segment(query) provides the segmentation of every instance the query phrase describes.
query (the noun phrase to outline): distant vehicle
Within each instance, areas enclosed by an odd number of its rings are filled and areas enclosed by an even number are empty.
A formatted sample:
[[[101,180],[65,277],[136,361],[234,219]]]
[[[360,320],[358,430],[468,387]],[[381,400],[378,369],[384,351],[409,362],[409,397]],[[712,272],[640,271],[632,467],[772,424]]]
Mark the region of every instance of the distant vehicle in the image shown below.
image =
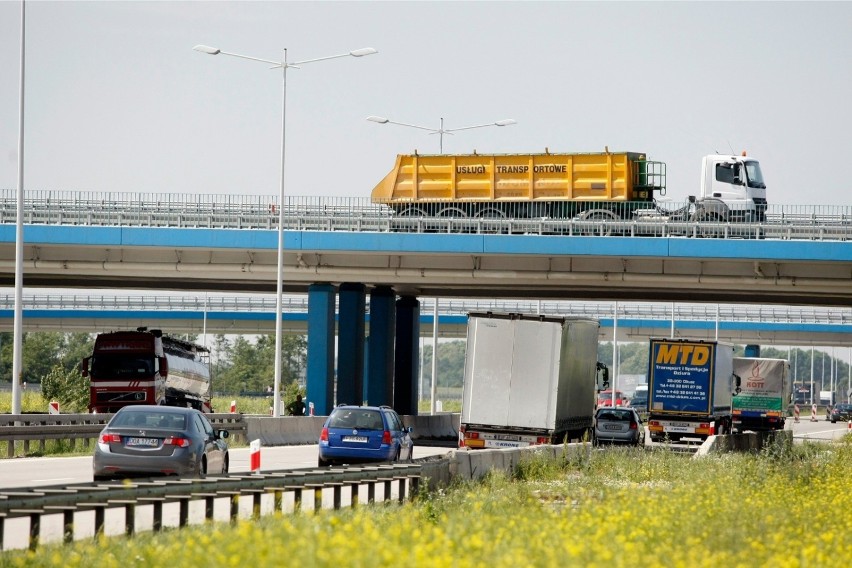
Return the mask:
[[[630,400],[630,406],[637,410],[639,412],[648,412],[648,395],[649,393],[647,384],[637,385],[635,392]]]
[[[852,420],[852,404],[839,403],[834,406],[831,412],[830,419],[831,423],[835,423],[838,421],[847,421]]]
[[[813,401],[812,391],[809,385],[804,383],[795,383],[793,387],[793,403],[802,405],[806,404],[810,405]]]
[[[225,430],[215,430],[209,420],[198,410],[187,408],[156,406],[128,406],[117,411],[100,435],[94,450],[93,463],[93,476],[95,481],[117,478],[164,475],[204,477],[208,472],[227,473],[229,466],[228,446],[224,441],[230,434]]]
[[[82,360],[82,375],[89,378],[90,386],[89,411],[101,413],[115,412],[123,407],[131,405],[162,405],[194,408],[204,412],[211,412],[211,381],[206,348],[174,337],[164,336],[160,330],[152,330],[142,327],[134,331],[120,331],[100,334],[96,337],[92,355]]]
[[[598,407],[613,406],[613,391],[610,389],[598,392],[597,405]],[[622,391],[616,390],[615,393],[615,406],[627,406],[628,400],[626,396]]]
[[[349,464],[369,462],[411,461],[413,457],[413,441],[410,435],[413,428],[404,426],[398,414],[388,406],[360,406],[342,405],[333,409],[323,426],[319,439],[319,452],[318,463],[320,467],[336,464]]]
[[[645,440],[645,433],[642,421],[638,413],[634,408],[626,407],[601,407],[596,410],[593,442],[595,446],[604,443],[622,443],[637,446],[644,446]]]

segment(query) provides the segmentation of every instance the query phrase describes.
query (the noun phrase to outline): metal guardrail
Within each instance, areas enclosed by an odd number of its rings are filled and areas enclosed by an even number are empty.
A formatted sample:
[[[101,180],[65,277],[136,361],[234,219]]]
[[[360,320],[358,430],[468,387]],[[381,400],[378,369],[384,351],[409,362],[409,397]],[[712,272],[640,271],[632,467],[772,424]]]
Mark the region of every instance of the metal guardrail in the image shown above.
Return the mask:
[[[80,439],[83,449],[89,448],[91,440],[97,438],[113,414],[103,414],[0,414],[0,443],[5,442],[7,446],[7,458],[15,457],[16,442],[21,442],[23,446],[23,455],[29,454],[31,441],[38,441],[39,451],[44,453],[46,440],[57,439],[69,441],[72,450]],[[227,430],[230,435],[245,436],[247,427],[242,414],[215,413],[205,415],[211,422],[215,429]]]
[[[766,221],[762,223],[740,223],[677,221],[659,217],[641,217],[629,221],[591,215],[586,218],[560,219],[546,217],[530,218],[527,203],[519,203],[514,211],[509,203],[507,218],[466,218],[447,216],[406,216],[395,213],[390,207],[364,198],[292,196],[287,198],[284,205],[286,230],[381,232],[505,233],[520,234],[662,236],[831,240],[852,240],[852,206],[787,205],[769,204],[766,210]],[[278,196],[212,195],[138,193],[103,193],[60,191],[28,191],[24,206],[24,222],[28,224],[253,229],[276,229],[278,224]],[[17,197],[15,190],[0,190],[0,223],[16,223]],[[649,208],[651,204],[624,203],[612,206],[623,208],[622,219],[632,219],[630,212],[640,207]],[[669,211],[681,208],[688,203],[667,202],[662,205]]]
[[[134,296],[112,295],[81,295],[64,293],[23,295],[22,308],[26,310],[75,310],[98,311],[121,310],[134,311],[173,311],[264,313],[274,314],[276,303],[273,295],[240,296],[230,297],[220,296],[204,297],[149,295]],[[613,304],[609,302],[592,302],[440,299],[439,304],[439,316],[463,316],[473,311],[509,312],[581,317],[606,318],[613,317]],[[852,308],[835,308],[829,309],[794,306],[759,306],[718,304],[719,320],[731,322],[755,322],[827,324],[840,325],[852,323]],[[672,303],[619,303],[618,318],[658,320],[663,319],[712,321],[717,318],[717,305]],[[290,296],[284,295],[282,311],[286,313],[308,313],[308,301],[306,295]],[[15,300],[13,294],[2,294],[0,298],[0,309],[13,309]],[[433,313],[434,299],[421,298],[421,313]],[[369,314],[369,303],[365,308]]]
[[[271,495],[273,500],[272,512],[285,512],[285,494],[292,494],[292,512],[296,513],[304,509],[317,511],[323,508],[323,494],[332,493],[332,507],[339,510],[342,506],[345,486],[350,507],[357,507],[361,501],[362,487],[366,486],[366,503],[374,503],[377,498],[377,487],[381,487],[382,502],[393,499],[393,485],[397,486],[396,497],[400,503],[418,494],[422,467],[418,464],[394,464],[372,466],[322,469],[280,470],[261,474],[212,476],[204,479],[144,480],[133,482],[97,483],[42,487],[0,491],[0,549],[4,548],[5,520],[24,517],[29,519],[29,549],[39,547],[44,516],[61,514],[63,518],[63,539],[66,544],[75,540],[76,512],[94,511],[94,533],[96,540],[104,533],[106,509],[121,508],[125,513],[125,534],[132,537],[136,532],[136,508],[148,505],[153,506],[152,528],[155,533],[163,529],[163,505],[170,503],[179,503],[178,528],[189,525],[189,505],[191,501],[205,501],[205,520],[214,520],[216,499],[229,499],[229,518],[233,524],[239,520],[240,498],[252,498],[252,520],[260,517],[262,495]]]

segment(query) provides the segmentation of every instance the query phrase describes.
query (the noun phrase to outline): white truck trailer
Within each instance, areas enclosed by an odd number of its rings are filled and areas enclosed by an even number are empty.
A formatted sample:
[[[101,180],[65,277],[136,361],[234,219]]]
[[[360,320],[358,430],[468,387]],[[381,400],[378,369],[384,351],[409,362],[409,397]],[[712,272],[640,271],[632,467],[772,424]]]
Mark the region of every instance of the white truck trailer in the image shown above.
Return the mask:
[[[608,369],[597,362],[599,324],[596,320],[514,314],[470,313],[468,323],[464,378],[464,388],[459,439],[459,448],[486,448],[519,447],[537,444],[561,443],[564,439],[580,439],[592,428],[597,382],[607,380]]]

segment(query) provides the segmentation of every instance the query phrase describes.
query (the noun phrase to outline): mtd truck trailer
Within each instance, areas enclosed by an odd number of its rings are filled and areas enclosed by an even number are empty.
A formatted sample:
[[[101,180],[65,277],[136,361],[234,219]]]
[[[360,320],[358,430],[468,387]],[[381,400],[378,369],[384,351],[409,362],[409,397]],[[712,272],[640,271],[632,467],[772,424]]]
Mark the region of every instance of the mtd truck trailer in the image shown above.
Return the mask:
[[[663,339],[652,339],[650,343],[649,364],[649,430],[652,441],[662,441],[666,438],[672,441],[678,441],[683,437],[706,438],[711,435],[730,433],[732,425],[732,398],[734,393],[739,391],[739,379],[733,374],[733,346],[710,341]]]

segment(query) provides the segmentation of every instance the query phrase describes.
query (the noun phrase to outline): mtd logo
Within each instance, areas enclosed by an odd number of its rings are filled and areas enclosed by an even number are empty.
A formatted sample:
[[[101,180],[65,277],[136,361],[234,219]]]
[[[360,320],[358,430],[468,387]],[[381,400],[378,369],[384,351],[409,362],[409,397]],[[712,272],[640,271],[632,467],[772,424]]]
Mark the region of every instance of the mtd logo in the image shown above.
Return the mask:
[[[710,359],[711,349],[709,345],[701,345],[677,343],[670,343],[660,342],[656,358],[656,364],[662,364],[700,366],[706,365]]]

